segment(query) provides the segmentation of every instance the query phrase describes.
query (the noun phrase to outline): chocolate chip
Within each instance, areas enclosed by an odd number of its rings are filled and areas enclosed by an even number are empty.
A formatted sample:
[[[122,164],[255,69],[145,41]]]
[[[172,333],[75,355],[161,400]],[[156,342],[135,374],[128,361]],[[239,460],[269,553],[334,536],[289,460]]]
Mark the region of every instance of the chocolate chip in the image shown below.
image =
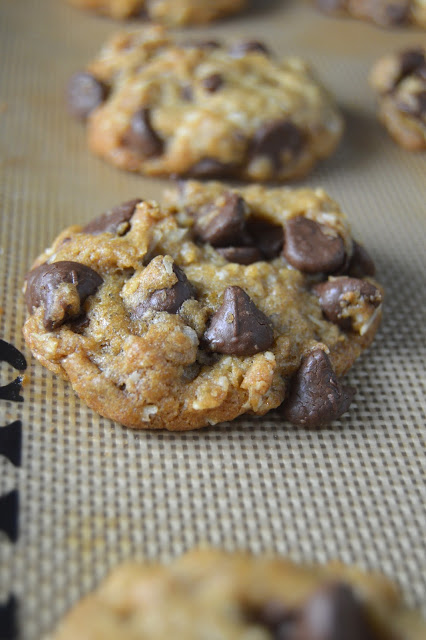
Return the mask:
[[[28,309],[31,314],[36,307],[44,306],[44,326],[49,330],[55,329],[72,318],[78,317],[82,311],[82,306],[87,297],[94,294],[103,281],[100,275],[89,267],[77,262],[67,261],[60,261],[50,264],[44,264],[31,271],[28,275],[25,297]],[[73,296],[72,291],[61,293],[60,288],[64,284],[73,284],[77,297]]]
[[[284,240],[284,232],[281,225],[277,225],[261,218],[250,217],[247,222],[246,228],[249,235],[252,239],[253,243],[260,251],[265,259],[268,260],[272,259],[278,256],[281,252]]]
[[[237,58],[242,57],[247,53],[256,52],[267,56],[271,55],[269,50],[264,43],[258,41],[252,40],[254,41],[245,41],[234,44],[229,50],[230,55]]]
[[[157,311],[162,311],[172,314],[176,314],[183,303],[187,300],[195,297],[195,289],[188,280],[184,272],[177,265],[173,265],[173,271],[176,276],[178,281],[171,287],[157,290],[150,294],[150,296],[136,307],[135,312],[135,317],[141,317],[147,311],[151,309]]]
[[[241,244],[241,239],[245,234],[245,224],[247,212],[247,206],[242,197],[229,191],[224,193],[213,205],[209,207],[196,219],[193,230],[196,236],[204,242],[207,242],[216,247],[225,246],[236,244]]]
[[[412,49],[406,50],[400,53],[400,78],[404,77],[411,74],[419,68],[421,68],[425,63],[425,54],[421,48]]]
[[[262,253],[260,251],[257,247],[245,246],[227,246],[229,247],[216,248],[217,252],[229,262],[237,263],[244,265],[248,265],[263,259]]]
[[[302,148],[305,140],[304,134],[299,127],[289,120],[278,120],[262,125],[255,134],[252,141],[250,153],[251,157],[265,156],[269,158],[277,171],[283,166],[283,160],[282,156],[286,152],[292,155],[297,155]]]
[[[306,640],[378,640],[377,634],[373,629],[363,605],[355,596],[352,590],[348,585],[341,583],[335,583],[325,586],[314,593],[305,604],[302,611],[300,626],[300,634],[296,637]]]
[[[280,407],[285,419],[298,426],[310,428],[326,427],[348,410],[355,393],[354,389],[340,384],[333,370],[329,356],[322,350],[318,349],[303,358],[300,366],[291,383],[289,396]]]
[[[313,291],[319,298],[320,305],[324,315],[327,319],[345,329],[353,328],[353,324],[359,322],[361,315],[363,321],[361,325],[368,322],[375,310],[382,302],[382,296],[379,290],[372,284],[365,280],[343,276],[331,279],[326,282],[320,283],[313,287]]]
[[[383,26],[395,26],[400,25],[406,22],[408,18],[410,7],[410,0],[392,0],[391,4],[380,2],[375,4],[376,11],[374,11],[374,20],[379,24]]]
[[[303,272],[310,273],[332,273],[338,270],[343,264],[345,260],[345,249],[343,239],[334,233],[332,229],[302,216],[298,216],[287,220],[285,231],[284,256],[291,265]]]
[[[138,204],[143,201],[138,198],[126,202],[113,208],[87,224],[82,230],[82,232],[94,235],[96,235],[107,232],[121,236],[125,235],[130,230],[130,221]]]
[[[351,258],[348,267],[348,275],[358,278],[362,278],[365,276],[374,276],[376,271],[374,262],[365,248],[354,240],[353,243],[353,249]]]
[[[218,73],[215,73],[210,75],[203,78],[201,82],[204,89],[209,92],[212,93],[216,92],[224,83],[224,80],[222,75]]]
[[[101,104],[107,97],[109,90],[107,86],[88,72],[78,72],[70,78],[67,89],[67,101],[69,110],[74,117],[85,120],[93,110]]]
[[[231,176],[235,169],[235,164],[225,163],[213,158],[206,157],[199,161],[188,170],[187,175],[192,177],[201,178],[226,177]]]
[[[123,143],[135,151],[139,153],[145,158],[153,157],[161,154],[164,147],[164,143],[152,127],[151,123],[150,110],[147,108],[142,108],[135,112],[131,119],[130,126],[123,138]]]
[[[272,324],[265,314],[259,310],[244,290],[237,286],[230,286],[225,291],[222,305],[211,318],[210,325],[204,335],[204,339],[211,350],[219,353],[243,356],[249,356],[268,349],[274,343],[274,338]]]

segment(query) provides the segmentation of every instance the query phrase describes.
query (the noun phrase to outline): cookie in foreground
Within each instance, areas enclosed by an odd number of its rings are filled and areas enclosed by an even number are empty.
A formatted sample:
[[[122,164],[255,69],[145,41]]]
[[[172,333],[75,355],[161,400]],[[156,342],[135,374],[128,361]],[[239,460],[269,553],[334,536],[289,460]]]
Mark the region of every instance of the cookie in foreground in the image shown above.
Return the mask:
[[[129,201],[86,225],[67,228],[39,258],[28,275],[25,294],[30,315],[23,327],[27,344],[42,364],[70,381],[75,392],[94,410],[129,427],[186,430],[227,421],[246,413],[262,415],[278,407],[285,418],[298,426],[315,428],[327,426],[347,410],[355,392],[338,380],[372,341],[380,320],[382,291],[371,278],[375,267],[365,250],[352,239],[347,218],[323,190],[250,187],[232,190],[219,183],[202,184],[194,181],[182,184],[168,192],[165,206],[136,199]]]
[[[161,27],[149,27],[131,32],[122,32],[111,38],[87,69],[74,75],[68,85],[68,106],[73,115],[86,122],[89,148],[94,152],[119,168],[152,176],[167,175],[202,178],[233,177],[251,181],[282,181],[303,176],[321,159],[333,153],[341,137],[344,122],[332,98],[319,83],[305,62],[293,57],[278,59],[259,41],[244,41],[228,46],[215,41],[177,41]]]
[[[412,24],[426,29],[426,3],[422,0],[315,0],[318,7],[324,12],[339,15],[348,15],[353,17],[371,22],[383,27],[392,27],[405,26]]]
[[[410,151],[426,151],[426,47],[417,47],[384,56],[375,63],[370,75],[370,84],[378,95],[379,117],[393,139],[401,146]]]
[[[129,563],[119,567],[92,593],[75,606],[48,640],[73,640],[84,636],[85,640],[157,640],[173,638],[177,640],[199,640],[203,638],[266,640],[402,640],[420,640],[425,638],[426,626],[418,613],[404,608],[399,593],[393,584],[380,574],[364,572],[340,563],[311,566],[298,565],[278,556],[256,556],[241,552],[227,553],[216,550],[194,550],[166,565],[151,563]]]
[[[71,4],[119,19],[132,18],[148,18],[154,21],[162,22],[172,25],[199,24],[207,23],[222,17],[236,13],[242,10],[247,4],[246,0],[114,0],[69,0]]]

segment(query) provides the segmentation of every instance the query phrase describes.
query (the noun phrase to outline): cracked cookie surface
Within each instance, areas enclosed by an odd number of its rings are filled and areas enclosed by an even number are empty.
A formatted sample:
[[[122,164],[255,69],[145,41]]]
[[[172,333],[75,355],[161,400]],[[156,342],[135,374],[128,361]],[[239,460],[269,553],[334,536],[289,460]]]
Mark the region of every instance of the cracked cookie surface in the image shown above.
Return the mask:
[[[220,638],[224,640],[398,640],[422,640],[426,627],[419,614],[404,607],[396,587],[384,576],[338,563],[310,566],[297,565],[280,557],[250,555],[246,553],[227,553],[208,549],[192,551],[166,565],[151,563],[129,563],[119,567],[91,594],[87,596],[68,614],[48,640],[73,640],[84,635],[85,640],[160,640],[172,637],[178,640],[199,640],[203,638]]]
[[[375,267],[363,248],[352,239],[347,218],[323,190],[253,187],[230,189],[221,184],[190,181],[168,191],[161,209],[156,203],[131,200],[84,226],[68,227],[36,262],[27,278],[26,299],[30,315],[24,327],[25,338],[34,355],[51,370],[69,380],[77,394],[99,413],[132,428],[160,428],[186,430],[227,421],[245,413],[261,415],[278,407],[293,424],[312,428],[326,426],[348,409],[354,391],[338,380],[371,342],[380,321],[382,292],[371,278]]]
[[[343,121],[331,97],[316,79],[306,63],[298,58],[276,59],[262,43],[254,41],[239,42],[226,46],[214,41],[176,42],[162,27],[151,27],[136,31],[117,34],[105,46],[86,71],[75,74],[69,82],[68,99],[70,111],[77,117],[87,122],[88,142],[91,150],[119,168],[148,175],[171,175],[197,177],[236,177],[250,181],[282,181],[303,176],[321,159],[333,153],[342,135]]]
[[[353,17],[371,22],[383,27],[395,27],[413,24],[426,29],[426,4],[425,0],[315,0],[318,7],[324,12],[339,15],[348,15]]]
[[[372,69],[370,76],[370,84],[377,94],[378,98],[378,111],[380,119],[394,140],[401,146],[410,151],[426,151],[426,47],[417,47],[384,56],[378,60]]]
[[[236,13],[242,10],[247,4],[246,0],[69,0],[71,4],[119,19],[132,18],[143,18],[147,17],[152,20],[171,25],[200,24],[207,23],[222,17]]]

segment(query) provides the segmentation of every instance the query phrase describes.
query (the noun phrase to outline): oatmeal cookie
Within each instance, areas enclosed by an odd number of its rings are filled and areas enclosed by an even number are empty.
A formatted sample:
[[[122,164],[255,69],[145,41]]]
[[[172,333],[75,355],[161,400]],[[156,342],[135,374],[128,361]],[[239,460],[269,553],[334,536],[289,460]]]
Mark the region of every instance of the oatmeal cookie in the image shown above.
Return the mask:
[[[239,12],[246,6],[248,0],[68,0],[73,4],[117,19],[136,18],[145,18],[175,26],[189,24],[201,24],[210,22],[219,18]]]
[[[425,0],[315,0],[318,7],[326,13],[341,15],[349,15],[353,17],[369,21],[383,27],[393,27],[410,24],[410,23],[426,29],[426,4]]]
[[[365,250],[352,239],[346,217],[323,190],[266,189],[260,186],[231,190],[218,183],[203,184],[193,181],[169,190],[164,207],[137,199],[122,204],[86,225],[67,228],[36,262],[26,279],[26,299],[30,315],[25,324],[24,336],[34,355],[49,369],[69,380],[77,394],[94,410],[131,428],[193,429],[232,419],[245,413],[261,415],[277,407],[285,418],[300,427],[325,427],[347,410],[355,392],[338,380],[371,342],[380,320],[382,292],[371,278],[375,267]]]
[[[379,117],[390,134],[398,144],[410,151],[426,151],[426,50],[423,46],[382,57],[374,66],[370,75],[370,84],[378,95],[379,109]]]
[[[175,42],[162,27],[152,27],[120,34],[112,37],[86,71],[77,73],[71,78],[68,88],[68,102],[71,113],[87,123],[89,149],[120,168],[149,175],[170,175],[200,177],[234,177],[254,181],[281,181],[305,175],[319,159],[327,157],[335,150],[342,133],[342,119],[331,97],[315,78],[306,63],[298,58],[276,59],[262,43],[254,41],[237,42],[228,47],[213,41]]]
[[[84,640],[159,640],[173,638],[177,640],[199,640],[203,638],[219,638],[223,640],[398,640],[420,640],[425,637],[426,625],[417,612],[406,609],[394,584],[380,574],[364,572],[337,562],[310,566],[297,565],[281,557],[252,555],[240,552],[230,553],[207,549],[193,551],[173,561],[167,566],[154,563],[127,563],[114,570],[101,585],[74,607],[48,640],[73,640],[84,636]]]

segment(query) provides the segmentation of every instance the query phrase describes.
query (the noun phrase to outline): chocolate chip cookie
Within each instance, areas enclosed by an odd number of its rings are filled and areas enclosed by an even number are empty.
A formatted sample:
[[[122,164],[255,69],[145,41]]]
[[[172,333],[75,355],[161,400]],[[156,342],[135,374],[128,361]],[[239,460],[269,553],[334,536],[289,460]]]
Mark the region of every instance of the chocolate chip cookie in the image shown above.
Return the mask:
[[[163,207],[134,198],[85,225],[67,228],[40,257],[27,277],[25,293],[29,314],[24,329],[25,338],[34,355],[49,369],[69,380],[77,394],[99,413],[132,428],[194,429],[230,420],[244,413],[262,415],[277,407],[285,419],[300,427],[317,428],[327,426],[347,410],[355,391],[339,380],[374,337],[381,315],[382,289],[372,280],[374,265],[364,248],[352,239],[347,218],[323,190],[266,189],[257,185],[242,189],[228,189],[220,183],[202,184],[192,180],[168,191]]]
[[[305,62],[297,58],[276,59],[263,43],[255,41],[242,41],[226,46],[215,41],[174,41],[162,27],[151,27],[137,31],[120,33],[111,39],[86,71],[77,73],[71,78],[68,88],[68,102],[71,113],[87,124],[89,146],[92,151],[122,169],[149,175],[172,175],[203,178],[214,177],[231,177],[254,181],[281,181],[305,175],[319,159],[327,157],[335,150],[342,133],[342,119],[331,97],[317,81]]]
[[[410,151],[419,151],[426,150],[426,48],[418,47],[382,57],[374,66],[370,75],[370,84],[377,93],[379,106],[379,117],[390,134],[398,144]]]
[[[207,23],[222,17],[239,12],[246,6],[248,0],[68,0],[74,5],[108,15],[116,19],[135,18],[146,18],[171,25],[200,24]]]
[[[369,21],[383,27],[393,27],[411,24],[426,28],[426,4],[424,0],[315,0],[317,6],[324,12],[339,15],[349,15],[353,17]]]
[[[177,640],[198,640],[202,638],[217,638],[223,640],[399,640],[420,640],[425,637],[426,625],[417,612],[405,609],[395,585],[378,573],[367,573],[337,562],[322,566],[303,566],[275,556],[253,556],[246,553],[229,553],[213,550],[195,550],[173,561],[168,566],[151,563],[128,563],[119,567],[92,593],[75,606],[48,640],[72,640],[76,638],[112,640],[159,640],[173,638]]]

